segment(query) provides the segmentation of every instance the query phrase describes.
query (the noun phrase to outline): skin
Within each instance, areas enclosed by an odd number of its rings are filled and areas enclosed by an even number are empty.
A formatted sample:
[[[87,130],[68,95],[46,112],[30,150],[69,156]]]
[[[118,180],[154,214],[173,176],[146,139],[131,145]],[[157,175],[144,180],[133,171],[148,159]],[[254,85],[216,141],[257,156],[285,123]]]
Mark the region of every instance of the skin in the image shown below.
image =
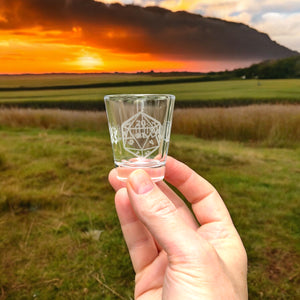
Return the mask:
[[[247,299],[247,255],[239,235],[234,226],[226,206],[218,193],[212,185],[184,164],[168,156],[166,167],[165,180],[178,189],[191,204],[193,214],[180,197],[172,191],[165,182],[153,183],[147,173],[142,170],[133,171],[126,184],[119,181],[116,176],[116,170],[110,171],[109,180],[116,192],[115,203],[122,230],[129,252],[136,275],[135,282],[135,299],[142,300],[169,299],[173,300],[192,299]]]

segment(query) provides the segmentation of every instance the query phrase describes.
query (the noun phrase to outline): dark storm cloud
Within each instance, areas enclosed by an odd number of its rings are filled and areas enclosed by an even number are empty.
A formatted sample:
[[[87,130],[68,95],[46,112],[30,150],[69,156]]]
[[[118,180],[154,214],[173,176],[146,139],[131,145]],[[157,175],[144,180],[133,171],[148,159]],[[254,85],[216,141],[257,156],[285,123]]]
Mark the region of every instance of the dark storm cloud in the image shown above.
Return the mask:
[[[286,48],[278,46],[265,35],[254,30],[243,24],[232,23],[210,18],[204,18],[199,15],[182,12],[174,12],[158,7],[148,7],[144,8],[132,5],[106,4],[90,0],[2,0],[0,4],[0,29],[6,29],[15,30],[39,26],[46,30],[55,30],[70,31],[75,27],[82,27],[81,36],[77,38],[77,42],[84,43],[91,46],[109,49],[114,52],[139,53],[149,53],[163,57],[189,60],[202,59],[229,60],[254,59],[262,59],[286,56],[291,54]],[[66,39],[66,43],[75,41],[71,39]]]

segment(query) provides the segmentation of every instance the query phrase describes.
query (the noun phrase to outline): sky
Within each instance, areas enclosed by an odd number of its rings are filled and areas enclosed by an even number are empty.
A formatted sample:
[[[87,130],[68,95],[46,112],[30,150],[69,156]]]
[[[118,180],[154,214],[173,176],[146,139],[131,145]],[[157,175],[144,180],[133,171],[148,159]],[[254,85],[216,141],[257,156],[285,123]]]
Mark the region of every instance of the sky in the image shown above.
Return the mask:
[[[121,0],[120,3],[127,4],[134,4],[143,6],[152,5],[157,5],[174,11],[181,10],[185,10],[189,12],[200,14],[206,16],[220,18],[225,20],[244,23],[260,31],[267,33],[272,39],[289,48],[300,52],[300,0]],[[106,0],[105,3],[112,3],[116,0]]]
[[[255,61],[255,58],[246,59],[237,55],[234,61],[229,59],[226,55],[226,51],[219,51],[216,56],[210,57],[208,52],[200,54],[199,45],[194,40],[196,33],[185,31],[185,23],[180,24],[176,23],[174,28],[164,26],[163,21],[158,18],[153,18],[153,13],[149,10],[145,12],[129,6],[124,10],[122,5],[109,5],[117,1],[101,0],[0,0],[0,73],[10,74],[27,73],[80,72],[101,72],[174,71],[198,71],[203,72],[223,70],[246,66]],[[269,35],[271,39],[293,50],[300,51],[300,0],[203,0],[197,1],[189,0],[123,0],[118,2],[124,5],[129,4],[139,5],[144,7],[155,5],[174,11],[184,10],[196,14],[224,19],[228,21],[241,22]],[[177,20],[170,16],[168,25]],[[175,39],[178,35],[182,39]]]

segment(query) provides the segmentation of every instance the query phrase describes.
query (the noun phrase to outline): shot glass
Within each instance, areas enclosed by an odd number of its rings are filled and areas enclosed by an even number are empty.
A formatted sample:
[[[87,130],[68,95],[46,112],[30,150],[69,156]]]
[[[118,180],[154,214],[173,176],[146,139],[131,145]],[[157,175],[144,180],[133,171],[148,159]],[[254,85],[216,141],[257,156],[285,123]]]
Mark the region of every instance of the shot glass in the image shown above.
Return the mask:
[[[117,167],[117,176],[119,180],[126,181],[131,172],[137,169],[143,169],[149,174],[153,181],[159,181],[163,179],[165,172],[165,165],[168,151],[170,138],[175,96],[166,94],[121,94],[117,95],[108,95],[104,97],[107,116],[115,166]]]

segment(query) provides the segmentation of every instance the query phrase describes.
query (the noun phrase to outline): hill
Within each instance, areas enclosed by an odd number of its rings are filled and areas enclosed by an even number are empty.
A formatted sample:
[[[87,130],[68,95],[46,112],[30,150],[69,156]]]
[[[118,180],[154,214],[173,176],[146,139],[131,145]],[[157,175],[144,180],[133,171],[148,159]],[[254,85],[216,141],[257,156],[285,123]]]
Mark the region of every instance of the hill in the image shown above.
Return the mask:
[[[254,64],[247,68],[235,70],[231,73],[237,77],[245,76],[247,78],[273,79],[300,78],[300,55],[278,60],[268,60],[264,62],[258,64]]]

